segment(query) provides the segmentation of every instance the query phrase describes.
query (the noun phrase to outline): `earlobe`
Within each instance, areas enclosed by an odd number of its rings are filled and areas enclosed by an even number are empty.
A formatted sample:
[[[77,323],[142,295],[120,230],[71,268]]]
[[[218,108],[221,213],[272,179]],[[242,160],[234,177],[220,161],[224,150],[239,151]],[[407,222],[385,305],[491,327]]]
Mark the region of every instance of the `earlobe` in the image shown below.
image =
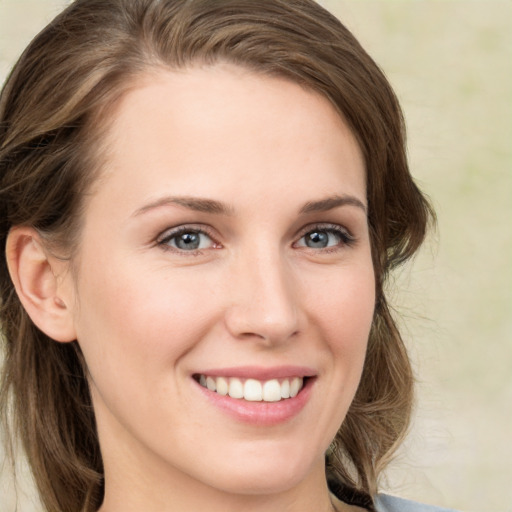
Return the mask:
[[[64,273],[66,264],[49,254],[36,230],[29,227],[15,227],[10,230],[7,240],[6,251],[8,268],[19,298],[26,311],[36,326],[47,335],[58,342],[68,342],[76,339],[71,305],[72,298],[65,294],[61,277]]]

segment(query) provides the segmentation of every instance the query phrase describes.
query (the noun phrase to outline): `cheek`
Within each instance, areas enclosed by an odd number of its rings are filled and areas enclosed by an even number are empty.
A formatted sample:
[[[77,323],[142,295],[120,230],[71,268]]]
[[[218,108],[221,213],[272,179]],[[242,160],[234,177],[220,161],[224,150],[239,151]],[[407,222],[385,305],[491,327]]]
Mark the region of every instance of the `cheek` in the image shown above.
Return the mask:
[[[332,273],[331,278],[326,283],[324,293],[315,292],[309,299],[314,306],[316,317],[315,324],[320,326],[324,343],[323,349],[328,351],[326,371],[331,375],[331,389],[326,392],[327,400],[332,406],[325,408],[326,422],[333,426],[329,434],[334,436],[345,416],[359,386],[365,359],[369,335],[373,319],[375,303],[375,283],[373,269],[370,259],[368,263],[343,269],[336,273]]]
[[[115,274],[89,273],[80,290],[81,312],[79,319],[78,338],[89,372],[94,403],[98,421],[109,421],[113,417],[127,428],[155,428],[153,424],[169,425],[176,420],[166,408],[156,406],[180,395],[183,367],[180,363],[201,339],[208,322],[199,303],[201,299],[197,294],[182,293],[179,279],[175,279],[173,286],[161,279],[151,279],[151,273],[145,273],[145,278],[141,278],[136,274],[125,271],[118,265]],[[132,417],[133,404],[137,404],[137,419]]]
[[[320,436],[318,444],[326,449],[343,422],[358,388],[364,364],[369,335],[373,318],[375,302],[375,285],[373,269],[370,259],[362,259],[360,263],[329,269],[323,279],[317,279],[314,287],[312,282],[307,283],[310,320],[309,325],[315,328],[319,342],[315,352],[323,354],[321,372],[328,377],[319,381],[320,394],[323,398],[318,410],[315,411],[316,429],[320,424],[325,428],[310,433],[312,439],[316,435]]]
[[[131,366],[131,372],[154,372],[155,364],[164,367],[177,361],[201,336],[207,330],[213,315],[211,311],[212,305],[207,292],[208,288],[191,288],[190,279],[173,274],[173,280],[166,278],[164,272],[134,271],[131,267],[118,264],[110,267],[116,271],[106,272],[98,269],[85,273],[87,280],[80,281],[80,314],[77,320],[78,338],[90,367],[98,359],[100,366],[108,361],[115,362],[111,371],[120,372],[125,365]]]
[[[371,262],[362,262],[349,268],[342,268],[326,277],[321,286],[309,286],[308,300],[317,317],[316,323],[320,324],[328,334],[332,350],[343,352],[348,355],[354,352],[358,353],[365,350],[375,308],[375,280]]]

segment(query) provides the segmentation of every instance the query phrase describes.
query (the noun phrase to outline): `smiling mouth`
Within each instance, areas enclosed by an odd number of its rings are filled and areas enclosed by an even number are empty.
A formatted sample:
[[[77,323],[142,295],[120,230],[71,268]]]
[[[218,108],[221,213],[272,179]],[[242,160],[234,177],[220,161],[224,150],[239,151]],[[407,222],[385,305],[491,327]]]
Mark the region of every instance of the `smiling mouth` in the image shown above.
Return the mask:
[[[279,379],[272,379],[264,381],[253,379],[242,379],[234,377],[216,377],[201,375],[194,376],[195,380],[203,387],[220,395],[227,396],[237,399],[254,402],[278,402],[295,397],[300,392],[304,385],[306,378],[298,377]]]

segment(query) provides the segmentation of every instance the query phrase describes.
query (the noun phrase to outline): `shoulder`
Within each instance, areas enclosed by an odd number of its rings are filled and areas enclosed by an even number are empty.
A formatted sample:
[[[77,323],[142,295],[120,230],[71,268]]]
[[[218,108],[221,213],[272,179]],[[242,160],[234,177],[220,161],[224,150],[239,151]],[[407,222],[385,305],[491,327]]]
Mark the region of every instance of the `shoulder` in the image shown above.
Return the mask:
[[[376,512],[457,512],[451,509],[442,508],[430,505],[423,504],[392,496],[383,494],[378,494],[374,500]]]

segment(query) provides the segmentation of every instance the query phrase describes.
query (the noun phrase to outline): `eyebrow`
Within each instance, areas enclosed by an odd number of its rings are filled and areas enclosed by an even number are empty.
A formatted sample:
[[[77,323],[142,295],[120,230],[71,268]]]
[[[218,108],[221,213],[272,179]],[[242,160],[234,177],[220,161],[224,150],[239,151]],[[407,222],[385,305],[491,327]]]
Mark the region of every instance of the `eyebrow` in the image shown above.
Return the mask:
[[[205,213],[230,216],[234,216],[234,210],[229,206],[222,202],[211,199],[188,196],[166,196],[141,207],[134,212],[133,216],[138,216],[146,212],[163,206],[172,205],[184,207],[191,210]],[[318,212],[325,212],[341,206],[354,206],[362,209],[366,215],[367,209],[363,202],[354,196],[346,195],[341,196],[335,195],[330,197],[315,201],[308,202],[299,210],[299,214],[306,214]]]
[[[188,196],[167,196],[150,203],[140,208],[134,212],[133,216],[137,216],[151,210],[163,206],[172,205],[181,206],[196,211],[206,213],[222,215],[233,215],[233,210],[223,203],[215,200],[203,198],[199,198]]]
[[[366,216],[367,213],[367,208],[364,203],[355,196],[347,195],[339,196],[338,194],[330,197],[316,201],[308,202],[300,209],[300,214],[303,214],[328,211],[341,206],[354,206],[363,210]]]

